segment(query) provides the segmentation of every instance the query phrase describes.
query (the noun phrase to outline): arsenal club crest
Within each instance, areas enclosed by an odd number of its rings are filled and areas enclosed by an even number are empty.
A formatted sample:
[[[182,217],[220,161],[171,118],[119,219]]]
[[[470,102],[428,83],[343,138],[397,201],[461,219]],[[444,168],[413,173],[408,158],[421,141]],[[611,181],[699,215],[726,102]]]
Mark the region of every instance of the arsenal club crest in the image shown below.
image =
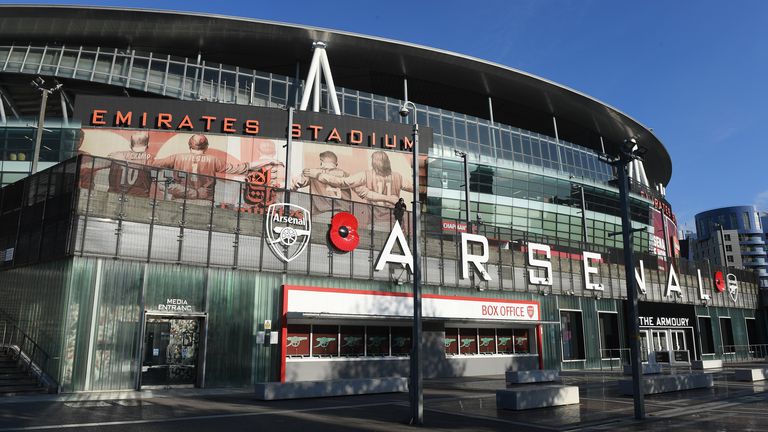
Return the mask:
[[[282,260],[286,262],[290,262],[301,254],[309,243],[311,231],[311,217],[309,212],[305,209],[293,204],[277,203],[269,206],[266,216],[267,231],[266,235],[268,244],[275,255]]]
[[[534,316],[535,310],[534,306],[530,305],[529,305],[526,310],[529,318],[533,318]]]

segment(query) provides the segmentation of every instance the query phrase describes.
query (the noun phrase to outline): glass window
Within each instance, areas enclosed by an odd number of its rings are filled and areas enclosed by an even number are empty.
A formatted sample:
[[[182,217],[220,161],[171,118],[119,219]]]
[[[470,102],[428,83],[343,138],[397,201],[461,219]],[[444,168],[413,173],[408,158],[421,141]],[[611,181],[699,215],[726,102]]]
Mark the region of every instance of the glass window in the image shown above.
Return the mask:
[[[286,356],[310,356],[310,333],[311,325],[294,325],[287,325]]]
[[[747,230],[750,230],[750,221],[749,212],[744,212],[743,215],[744,228]],[[734,229],[736,228],[735,226]]]
[[[723,353],[731,353],[735,352],[734,339],[732,326],[730,318],[720,318],[720,323],[721,337],[723,349]]]
[[[458,337],[458,328],[445,328],[444,345],[444,350],[447,355],[454,355],[458,354],[458,348],[459,344]]]
[[[338,326],[318,325],[313,327],[312,350],[312,356],[338,356],[338,350],[339,346],[338,341]]]
[[[477,354],[477,329],[473,328],[460,328],[459,331],[460,350],[460,354]]]
[[[341,344],[340,349],[340,354],[343,356],[361,356],[365,354],[364,337],[365,334],[363,326],[340,326],[340,340]]]
[[[496,338],[495,329],[480,328],[479,331],[479,352],[482,354],[496,354]]]
[[[560,311],[561,323],[561,334],[563,356],[563,360],[580,360],[585,359],[583,344],[583,332],[581,311]]]
[[[497,329],[497,341],[498,353],[503,354],[511,354],[514,352],[513,347],[513,334],[512,329]]]
[[[369,327],[367,329],[367,336],[366,347],[368,356],[384,356],[389,355],[389,327]]]
[[[601,358],[617,358],[621,356],[618,350],[620,347],[618,321],[616,313],[599,313],[600,338],[601,346]]]
[[[530,344],[530,329],[513,329],[514,343],[514,351],[516,354],[531,353]]]
[[[391,327],[391,352],[393,356],[400,356],[409,355],[411,348],[412,332],[412,328],[408,327]]]

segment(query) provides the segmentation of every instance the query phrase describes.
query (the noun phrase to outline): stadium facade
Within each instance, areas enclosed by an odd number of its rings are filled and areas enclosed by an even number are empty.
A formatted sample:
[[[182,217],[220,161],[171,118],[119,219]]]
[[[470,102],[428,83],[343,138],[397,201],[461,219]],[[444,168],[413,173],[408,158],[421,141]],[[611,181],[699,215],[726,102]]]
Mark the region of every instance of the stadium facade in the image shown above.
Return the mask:
[[[429,377],[498,374],[509,369],[592,369],[620,367],[627,360],[626,297],[620,231],[619,197],[614,169],[600,154],[615,155],[625,139],[636,138],[645,154],[629,168],[643,355],[671,365],[748,353],[764,334],[754,274],[680,259],[675,216],[663,193],[671,177],[670,155],[650,130],[620,111],[579,92],[508,67],[428,47],[329,30],[230,17],[157,11],[47,6],[0,6],[0,142],[2,157],[0,310],[39,346],[33,358],[64,392],[175,386],[246,386],[263,381],[306,381],[407,375],[410,347],[412,259],[409,244],[413,197],[420,198],[425,371]],[[37,172],[31,175],[41,88],[49,90]],[[411,151],[418,138],[420,154],[415,165]],[[419,189],[413,183],[413,166],[418,165]],[[413,106],[409,116],[400,116],[403,105]]]

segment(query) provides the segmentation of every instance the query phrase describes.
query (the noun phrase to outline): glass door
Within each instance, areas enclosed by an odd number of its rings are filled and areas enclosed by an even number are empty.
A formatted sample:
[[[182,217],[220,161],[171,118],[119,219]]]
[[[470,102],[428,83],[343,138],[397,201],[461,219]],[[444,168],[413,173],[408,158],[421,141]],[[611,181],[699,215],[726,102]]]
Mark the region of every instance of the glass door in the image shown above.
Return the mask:
[[[144,337],[144,350],[142,364],[141,386],[194,386],[197,382],[197,367],[199,344],[200,319],[184,317],[159,317],[147,316]]]
[[[669,356],[669,347],[667,335],[667,330],[651,330],[651,351],[655,351],[657,353],[656,358],[656,362],[662,362],[667,363],[670,361]]]
[[[673,351],[673,361],[677,363],[690,363],[690,352],[688,351],[686,339],[685,330],[671,330],[670,333],[671,347]]]
[[[645,362],[648,361],[648,356],[650,349],[648,342],[649,339],[647,330],[641,330],[640,333],[640,353],[641,361]]]

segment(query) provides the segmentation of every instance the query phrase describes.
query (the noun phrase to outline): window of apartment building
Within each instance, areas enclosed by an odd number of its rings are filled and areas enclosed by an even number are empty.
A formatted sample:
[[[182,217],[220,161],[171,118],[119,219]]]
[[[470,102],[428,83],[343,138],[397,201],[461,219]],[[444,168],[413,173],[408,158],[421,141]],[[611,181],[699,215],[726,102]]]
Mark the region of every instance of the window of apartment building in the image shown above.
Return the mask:
[[[561,338],[562,344],[563,360],[584,360],[585,356],[583,340],[583,336],[582,315],[580,311],[572,311],[560,310],[561,326]]]
[[[724,353],[731,353],[735,352],[734,339],[733,330],[731,321],[731,317],[720,318],[720,323],[721,339]]]
[[[744,212],[743,215],[744,228],[747,230],[750,230],[750,213],[748,212]]]
[[[712,354],[716,353],[715,348],[713,335],[711,318],[707,317],[698,317],[699,332],[701,337],[701,344],[702,354]]]
[[[733,263],[734,261],[734,256],[730,255],[727,256],[727,260],[729,263]]]
[[[726,251],[730,252],[731,250],[732,252],[732,246],[730,245],[726,245]]]
[[[725,241],[731,241],[731,235],[729,234],[725,234],[724,237]]]
[[[599,316],[600,338],[601,358],[616,358],[620,356],[619,350],[620,346],[618,320],[618,314],[611,312],[600,312]]]

